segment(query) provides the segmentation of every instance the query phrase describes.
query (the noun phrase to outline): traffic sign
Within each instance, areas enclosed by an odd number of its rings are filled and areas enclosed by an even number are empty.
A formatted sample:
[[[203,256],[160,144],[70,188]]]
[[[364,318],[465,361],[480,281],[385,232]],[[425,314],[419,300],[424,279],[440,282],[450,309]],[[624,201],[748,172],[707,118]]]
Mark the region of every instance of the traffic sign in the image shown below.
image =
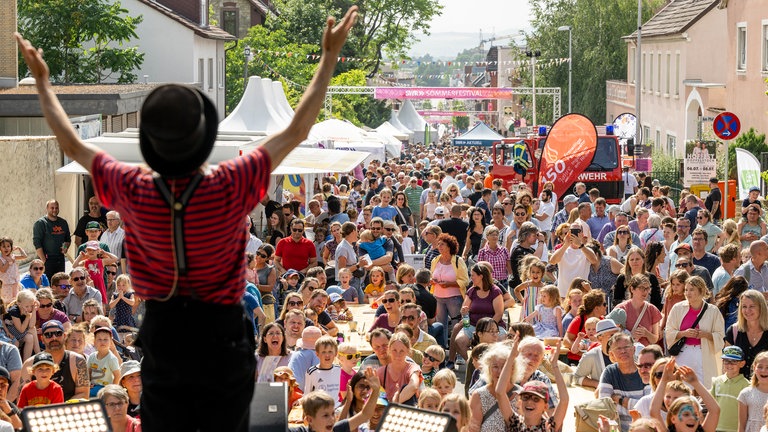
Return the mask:
[[[720,139],[727,140],[734,139],[738,134],[740,130],[740,120],[736,115],[730,112],[724,112],[716,116],[713,123],[713,128],[714,132]]]

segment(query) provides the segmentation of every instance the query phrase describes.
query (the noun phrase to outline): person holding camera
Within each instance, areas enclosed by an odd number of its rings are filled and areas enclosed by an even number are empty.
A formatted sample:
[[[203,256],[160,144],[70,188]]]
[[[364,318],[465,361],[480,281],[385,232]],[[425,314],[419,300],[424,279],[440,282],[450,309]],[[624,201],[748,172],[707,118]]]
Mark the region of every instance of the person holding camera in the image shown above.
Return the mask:
[[[565,237],[563,246],[556,250],[550,259],[549,264],[558,266],[558,275],[557,284],[561,298],[565,297],[570,286],[570,282],[577,277],[588,279],[590,266],[598,264],[598,258],[590,248],[585,247],[587,240],[583,235],[583,230],[580,222],[575,222],[570,225],[570,229],[568,233]]]

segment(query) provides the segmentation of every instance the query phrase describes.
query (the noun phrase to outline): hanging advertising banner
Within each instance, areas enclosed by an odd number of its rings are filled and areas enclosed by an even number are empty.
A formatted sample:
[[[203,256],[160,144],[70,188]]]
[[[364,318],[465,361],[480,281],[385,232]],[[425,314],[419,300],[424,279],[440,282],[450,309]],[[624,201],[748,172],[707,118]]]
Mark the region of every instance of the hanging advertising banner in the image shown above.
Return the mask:
[[[513,95],[513,88],[469,87],[376,87],[374,90],[374,99],[441,99],[445,98],[452,99],[512,99]]]
[[[284,175],[283,190],[284,198],[291,195],[291,198],[300,202],[300,216],[303,217],[306,212],[306,184],[302,175]]]
[[[760,178],[761,167],[757,158],[750,152],[740,148],[736,148],[736,160],[738,176],[739,194],[740,199],[746,199],[748,196],[750,187],[756,186],[761,187]]]
[[[558,197],[562,197],[577,178],[591,164],[597,145],[597,132],[593,123],[586,117],[580,114],[572,113],[559,118],[552,127],[546,140],[539,163],[539,190],[542,190],[545,183],[551,181],[554,185],[554,192]]]
[[[685,188],[694,185],[707,185],[711,177],[716,177],[717,162],[715,157],[716,153],[716,141],[697,141],[687,143],[684,162],[684,174],[683,179]]]

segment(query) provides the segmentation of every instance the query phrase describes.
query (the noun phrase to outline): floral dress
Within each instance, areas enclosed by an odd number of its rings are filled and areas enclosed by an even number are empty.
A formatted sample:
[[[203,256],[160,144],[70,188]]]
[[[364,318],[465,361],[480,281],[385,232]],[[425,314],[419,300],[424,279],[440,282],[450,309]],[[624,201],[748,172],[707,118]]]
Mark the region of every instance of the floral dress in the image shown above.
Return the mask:
[[[523,416],[514,413],[510,418],[506,426],[506,432],[556,432],[554,417],[550,417],[544,416],[539,424],[531,427],[527,427],[524,422]]]
[[[482,424],[481,429],[484,431],[503,431],[506,425],[502,416],[500,410],[496,409]],[[497,404],[496,396],[490,393],[487,385],[477,390],[477,394],[479,395],[481,403],[482,411],[484,414],[495,405]]]

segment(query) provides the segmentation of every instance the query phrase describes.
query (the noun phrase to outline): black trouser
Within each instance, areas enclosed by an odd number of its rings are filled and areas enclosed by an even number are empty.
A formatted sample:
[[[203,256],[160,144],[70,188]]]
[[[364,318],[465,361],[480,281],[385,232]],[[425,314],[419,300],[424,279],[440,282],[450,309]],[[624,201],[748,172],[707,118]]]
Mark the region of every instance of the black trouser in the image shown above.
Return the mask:
[[[63,255],[59,256],[47,256],[46,261],[44,265],[44,272],[48,279],[51,280],[53,275],[59,272],[65,272],[65,267],[66,263]]]
[[[146,304],[146,313],[137,343],[143,349],[144,357],[141,365],[142,391],[140,409],[143,430],[148,432],[161,431],[248,431],[249,409],[254,389],[255,375],[255,342],[252,323],[248,321],[242,305],[216,305],[190,299],[177,297],[165,302],[149,300]]]

